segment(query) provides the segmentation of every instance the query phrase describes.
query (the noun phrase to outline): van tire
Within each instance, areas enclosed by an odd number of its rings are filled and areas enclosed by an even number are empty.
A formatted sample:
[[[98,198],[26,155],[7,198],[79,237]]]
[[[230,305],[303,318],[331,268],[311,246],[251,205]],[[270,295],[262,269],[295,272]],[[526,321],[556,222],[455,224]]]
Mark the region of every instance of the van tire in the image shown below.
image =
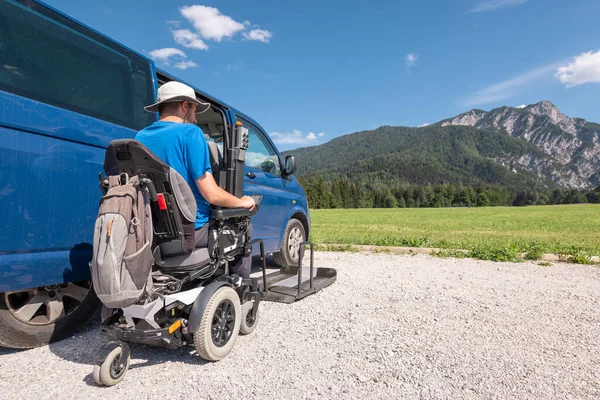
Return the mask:
[[[91,286],[91,282],[79,282],[78,285],[87,286],[88,292],[82,302],[75,306],[64,316],[59,317],[52,322],[45,324],[32,324],[24,322],[16,317],[7,301],[7,293],[0,293],[0,347],[20,349],[28,349],[46,345],[66,338],[71,335],[87,322],[99,307],[100,303]],[[40,290],[40,288],[28,290],[33,293]],[[71,283],[68,285],[73,285],[76,283]]]
[[[300,243],[306,241],[306,235],[304,225],[297,219],[293,218],[289,220],[284,233],[281,249],[278,253],[273,253],[274,262],[280,267],[285,270],[298,266],[299,251]]]

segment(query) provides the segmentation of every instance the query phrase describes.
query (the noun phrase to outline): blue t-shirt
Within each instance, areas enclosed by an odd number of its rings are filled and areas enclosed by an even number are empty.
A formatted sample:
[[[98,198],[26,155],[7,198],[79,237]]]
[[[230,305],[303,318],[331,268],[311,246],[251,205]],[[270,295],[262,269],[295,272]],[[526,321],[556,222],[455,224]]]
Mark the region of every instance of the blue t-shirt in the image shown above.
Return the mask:
[[[197,205],[195,228],[198,229],[208,222],[211,210],[211,206],[200,194],[195,181],[207,172],[212,173],[207,143],[202,130],[193,124],[158,121],[137,133],[135,139],[144,145],[158,157],[181,175],[186,180],[194,195]]]

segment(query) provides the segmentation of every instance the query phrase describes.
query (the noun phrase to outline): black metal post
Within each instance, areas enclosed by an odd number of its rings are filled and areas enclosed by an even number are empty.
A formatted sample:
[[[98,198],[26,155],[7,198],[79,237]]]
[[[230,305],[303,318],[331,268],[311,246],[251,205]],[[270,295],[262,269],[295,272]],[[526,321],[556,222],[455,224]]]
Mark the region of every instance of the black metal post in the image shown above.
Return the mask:
[[[299,299],[301,295],[302,276],[303,270],[302,263],[304,255],[306,242],[304,242],[300,244],[299,252],[298,271],[298,293],[297,295]]]
[[[260,246],[260,251],[261,263],[263,282],[263,293],[269,292],[268,291],[266,273],[266,262],[264,250],[264,243],[262,239],[257,238],[252,240],[245,245],[247,246],[251,246],[255,243],[258,242]]]
[[[311,290],[314,289],[314,281],[313,283],[314,276],[314,272],[313,274],[314,268],[314,245],[310,242],[306,242],[310,244],[311,255],[310,256],[310,288]]]

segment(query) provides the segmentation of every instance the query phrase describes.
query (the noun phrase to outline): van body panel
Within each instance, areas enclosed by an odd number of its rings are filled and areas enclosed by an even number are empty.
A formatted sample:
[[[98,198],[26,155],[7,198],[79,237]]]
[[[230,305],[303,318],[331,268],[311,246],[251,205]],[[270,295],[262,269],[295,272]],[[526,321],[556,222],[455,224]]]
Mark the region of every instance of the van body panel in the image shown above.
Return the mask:
[[[102,148],[107,148],[110,141],[122,138],[134,138],[136,131],[128,128],[65,109],[34,100],[8,93],[0,90],[0,126],[18,131],[56,138]]]
[[[93,227],[101,194],[98,184],[98,175],[103,169],[105,148],[111,140],[135,136],[133,130],[39,102],[0,91],[0,219],[4,228],[0,232],[0,292],[73,281],[90,279],[88,263],[91,259]]]
[[[281,233],[280,226],[285,217],[286,212],[291,204],[291,199],[295,194],[284,190],[281,186],[281,179],[252,168],[245,168],[246,171],[251,171],[257,176],[253,179],[244,176],[244,195],[262,194],[263,198],[258,212],[252,217],[253,229],[253,235],[262,239],[265,245],[265,249],[272,251],[278,250],[281,245]]]

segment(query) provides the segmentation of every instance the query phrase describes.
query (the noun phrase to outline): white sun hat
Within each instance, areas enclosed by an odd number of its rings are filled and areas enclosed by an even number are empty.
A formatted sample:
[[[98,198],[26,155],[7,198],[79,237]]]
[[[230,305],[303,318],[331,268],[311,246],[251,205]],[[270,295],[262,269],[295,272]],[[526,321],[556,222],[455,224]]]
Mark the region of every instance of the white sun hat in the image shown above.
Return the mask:
[[[151,105],[144,107],[145,110],[149,112],[158,112],[158,105],[163,103],[188,101],[198,105],[198,109],[195,114],[203,113],[210,108],[210,104],[201,102],[196,98],[194,89],[182,83],[174,81],[170,81],[159,87],[157,94],[157,102]]]

